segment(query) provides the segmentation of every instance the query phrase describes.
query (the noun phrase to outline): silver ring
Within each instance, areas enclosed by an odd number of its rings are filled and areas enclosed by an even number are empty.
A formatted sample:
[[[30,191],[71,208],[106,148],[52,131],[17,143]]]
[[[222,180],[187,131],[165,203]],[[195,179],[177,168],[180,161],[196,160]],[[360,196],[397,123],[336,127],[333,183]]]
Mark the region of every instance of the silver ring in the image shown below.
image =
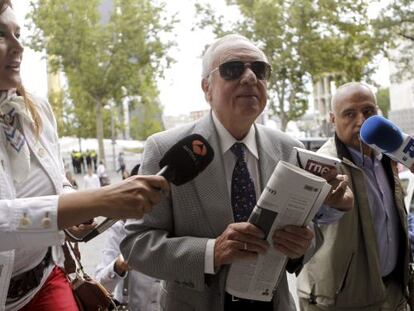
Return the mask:
[[[243,246],[244,251],[247,251],[248,250],[247,245],[247,243],[244,243]]]

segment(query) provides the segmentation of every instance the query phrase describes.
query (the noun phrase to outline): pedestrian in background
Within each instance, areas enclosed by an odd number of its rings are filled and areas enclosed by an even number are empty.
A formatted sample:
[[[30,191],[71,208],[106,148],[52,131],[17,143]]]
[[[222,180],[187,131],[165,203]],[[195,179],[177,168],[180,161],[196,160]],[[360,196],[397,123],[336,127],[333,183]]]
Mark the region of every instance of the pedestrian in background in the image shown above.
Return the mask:
[[[83,189],[87,190],[90,189],[96,189],[100,187],[101,185],[98,175],[94,173],[92,166],[88,166],[87,169],[87,173],[84,177],[84,182]]]
[[[97,154],[95,149],[92,149],[90,152],[91,159],[92,159],[93,166],[95,173],[97,170]]]
[[[105,186],[110,184],[110,180],[108,175],[106,171],[105,165],[104,165],[103,161],[100,161],[98,166],[97,169],[97,174],[99,178],[100,184],[101,186]]]
[[[125,169],[123,173],[122,174],[122,178],[123,180],[129,177],[130,176],[127,170]]]
[[[84,151],[84,156],[86,163],[86,171],[88,171],[88,168],[92,166],[92,162],[91,151],[88,149],[86,149],[85,153]]]
[[[70,170],[67,169],[65,173],[65,175],[67,179],[71,185],[74,189],[78,189],[78,185],[76,180]]]
[[[120,172],[122,177],[124,176],[125,169],[126,171],[126,166],[124,157],[124,153],[122,152],[120,152],[117,157],[118,165],[117,173]]]

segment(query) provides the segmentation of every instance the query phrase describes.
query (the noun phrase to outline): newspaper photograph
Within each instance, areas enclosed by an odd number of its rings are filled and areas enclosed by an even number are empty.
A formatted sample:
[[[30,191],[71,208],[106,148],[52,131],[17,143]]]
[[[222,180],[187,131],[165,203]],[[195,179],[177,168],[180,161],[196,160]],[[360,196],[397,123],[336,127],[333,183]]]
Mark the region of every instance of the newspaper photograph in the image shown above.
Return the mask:
[[[250,216],[249,221],[265,232],[265,239],[273,246],[272,236],[275,230],[290,225],[304,226],[310,222],[322,204],[329,192],[331,187],[324,179],[285,161],[279,161],[275,169]],[[253,260],[236,262],[231,265],[226,282],[226,291],[230,294],[240,298],[267,301],[272,299],[274,290],[277,286],[279,278],[284,274],[288,257],[271,246],[267,252]]]

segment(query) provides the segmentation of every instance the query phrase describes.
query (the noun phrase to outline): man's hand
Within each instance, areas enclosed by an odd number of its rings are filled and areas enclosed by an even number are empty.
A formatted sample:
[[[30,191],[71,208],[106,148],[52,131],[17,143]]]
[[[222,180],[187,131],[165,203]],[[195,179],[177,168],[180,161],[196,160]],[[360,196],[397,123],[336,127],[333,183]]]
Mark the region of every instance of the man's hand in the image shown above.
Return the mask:
[[[268,242],[264,238],[264,233],[258,228],[252,224],[247,222],[243,222],[239,223],[234,223],[229,225],[226,229],[216,240],[214,250],[214,266],[217,271],[222,265],[230,264],[236,260],[251,259],[256,258],[259,253],[264,254],[269,246]]]
[[[414,164],[410,167],[410,170],[413,174],[414,172]]]
[[[310,246],[313,239],[315,235],[313,231],[308,227],[302,227],[289,225],[281,229],[275,231],[272,238],[273,238],[274,248],[278,250],[287,256],[291,259],[296,259],[302,257]]]
[[[322,176],[332,187],[324,203],[329,206],[342,211],[348,211],[352,209],[354,204],[354,196],[352,191],[348,185],[348,176],[344,175],[338,174],[336,169],[331,169],[331,170],[322,174]]]
[[[131,269],[128,264],[124,259],[124,258],[121,253],[117,258],[114,264],[114,271],[120,276],[124,276],[127,271],[131,270]]]
[[[82,224],[75,226],[73,226],[67,229],[71,235],[72,234],[75,237],[79,239],[80,239],[83,237],[98,225],[96,224],[98,223],[94,222],[90,223],[92,224]],[[76,240],[75,240],[68,235],[66,235],[66,239],[71,242],[76,242]]]

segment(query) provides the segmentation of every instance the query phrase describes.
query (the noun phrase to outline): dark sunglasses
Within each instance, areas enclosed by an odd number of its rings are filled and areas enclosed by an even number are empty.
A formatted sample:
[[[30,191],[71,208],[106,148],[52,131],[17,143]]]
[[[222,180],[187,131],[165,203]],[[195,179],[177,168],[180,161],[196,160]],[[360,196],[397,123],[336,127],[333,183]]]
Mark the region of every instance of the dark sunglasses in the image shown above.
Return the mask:
[[[235,80],[240,78],[244,72],[246,67],[249,67],[254,73],[259,80],[269,80],[271,73],[271,66],[267,63],[263,61],[244,62],[240,61],[231,61],[220,64],[218,68],[220,75],[224,80]],[[216,67],[212,72],[218,69]]]

